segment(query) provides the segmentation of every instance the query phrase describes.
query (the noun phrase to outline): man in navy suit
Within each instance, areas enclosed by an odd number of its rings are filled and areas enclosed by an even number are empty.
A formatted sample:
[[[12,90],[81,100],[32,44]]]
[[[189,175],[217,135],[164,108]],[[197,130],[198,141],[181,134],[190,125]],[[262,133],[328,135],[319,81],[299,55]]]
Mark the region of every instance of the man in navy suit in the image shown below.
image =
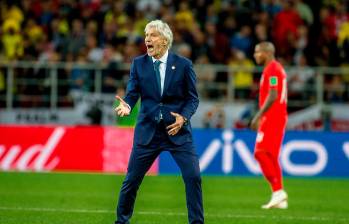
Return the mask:
[[[114,109],[119,116],[127,116],[140,97],[142,102],[135,131],[133,147],[129,162],[127,173],[120,192],[117,210],[117,219],[116,224],[128,223],[132,215],[137,192],[145,174],[162,151],[169,151],[180,169],[185,183],[186,196],[189,224],[204,224],[201,182],[199,162],[193,143],[190,119],[197,109],[199,102],[195,84],[196,76],[190,60],[169,52],[173,39],[172,31],[167,24],[157,19],[147,24],[145,30],[145,44],[147,48],[147,54],[134,58],[130,70],[130,75],[125,98],[115,97],[120,101],[120,105]]]

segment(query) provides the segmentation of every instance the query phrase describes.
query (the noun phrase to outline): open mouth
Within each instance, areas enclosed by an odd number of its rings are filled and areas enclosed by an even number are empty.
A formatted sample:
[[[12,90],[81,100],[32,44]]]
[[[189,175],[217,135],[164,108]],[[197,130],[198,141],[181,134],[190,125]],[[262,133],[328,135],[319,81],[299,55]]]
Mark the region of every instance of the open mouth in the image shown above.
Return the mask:
[[[147,44],[147,49],[148,51],[152,51],[154,48],[155,47],[151,44]]]

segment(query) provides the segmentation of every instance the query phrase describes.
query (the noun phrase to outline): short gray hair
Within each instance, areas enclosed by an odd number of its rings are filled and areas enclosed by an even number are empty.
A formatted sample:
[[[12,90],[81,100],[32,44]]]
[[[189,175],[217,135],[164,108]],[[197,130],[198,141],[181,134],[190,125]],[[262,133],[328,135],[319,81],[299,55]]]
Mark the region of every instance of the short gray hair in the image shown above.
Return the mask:
[[[160,20],[154,20],[150,22],[146,25],[146,26],[144,31],[146,32],[151,28],[155,28],[160,34],[161,35],[167,39],[167,49],[170,49],[172,45],[173,39],[173,34],[168,24]]]

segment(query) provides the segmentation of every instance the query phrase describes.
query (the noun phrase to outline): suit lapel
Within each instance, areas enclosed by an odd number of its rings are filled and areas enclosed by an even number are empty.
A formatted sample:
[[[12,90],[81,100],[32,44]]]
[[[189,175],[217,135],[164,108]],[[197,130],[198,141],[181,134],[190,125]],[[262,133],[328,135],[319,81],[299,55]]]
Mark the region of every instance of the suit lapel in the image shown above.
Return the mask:
[[[165,75],[165,79],[164,86],[163,95],[164,95],[168,87],[171,82],[171,80],[175,71],[175,67],[176,69],[174,62],[175,62],[173,54],[169,52],[167,62]]]

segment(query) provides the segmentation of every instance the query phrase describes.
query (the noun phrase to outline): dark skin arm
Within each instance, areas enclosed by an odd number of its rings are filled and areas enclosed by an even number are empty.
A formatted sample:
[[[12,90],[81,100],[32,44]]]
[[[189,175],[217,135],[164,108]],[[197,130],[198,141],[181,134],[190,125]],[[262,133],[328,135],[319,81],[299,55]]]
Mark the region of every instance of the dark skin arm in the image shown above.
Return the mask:
[[[257,130],[259,126],[259,123],[260,119],[264,113],[268,111],[272,105],[276,100],[278,95],[278,93],[276,89],[271,89],[264,104],[260,110],[257,113],[252,120],[251,125],[250,123],[250,128],[254,130]]]

